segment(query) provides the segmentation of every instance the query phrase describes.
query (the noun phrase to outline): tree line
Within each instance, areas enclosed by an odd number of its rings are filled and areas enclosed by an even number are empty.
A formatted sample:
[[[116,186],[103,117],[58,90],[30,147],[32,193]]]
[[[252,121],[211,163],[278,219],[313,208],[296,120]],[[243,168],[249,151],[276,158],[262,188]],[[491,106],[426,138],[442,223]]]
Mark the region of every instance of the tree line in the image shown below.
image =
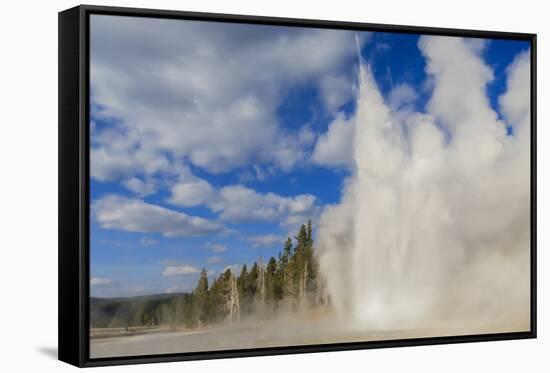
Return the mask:
[[[321,304],[326,304],[328,300],[320,280],[318,263],[314,250],[311,220],[306,224],[302,224],[294,240],[288,237],[277,257],[270,257],[266,264],[260,259],[250,267],[243,265],[238,273],[230,268],[223,271],[210,285],[207,271],[203,267],[196,286],[192,292],[179,294],[170,297],[158,298],[147,301],[135,302],[121,315],[112,317],[107,324],[96,322],[95,327],[181,325],[191,328],[217,323],[235,322],[251,317],[262,319],[267,319],[276,315],[278,311],[294,311]],[[92,328],[94,323],[92,314]]]

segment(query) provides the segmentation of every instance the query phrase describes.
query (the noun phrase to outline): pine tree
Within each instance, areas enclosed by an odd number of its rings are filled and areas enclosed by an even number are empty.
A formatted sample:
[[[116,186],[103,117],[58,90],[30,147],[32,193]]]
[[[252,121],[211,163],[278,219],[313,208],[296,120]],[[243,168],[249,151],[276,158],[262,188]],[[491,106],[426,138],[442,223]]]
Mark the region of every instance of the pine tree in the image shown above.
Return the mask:
[[[197,317],[199,325],[200,326],[206,322],[208,317],[209,305],[208,282],[207,270],[204,267],[201,271],[198,283],[194,291],[194,294],[197,311]]]
[[[250,270],[248,270],[246,265],[243,265],[241,272],[237,279],[237,289],[239,293],[240,306],[240,310],[241,316],[253,313],[254,311],[254,306],[257,288],[258,276],[259,275],[258,264],[255,262]]]
[[[238,290],[242,297],[246,295],[247,288],[248,284],[248,271],[247,266],[245,263],[242,267],[240,274],[237,279]]]
[[[277,305],[280,298],[281,293],[279,280],[277,274],[277,262],[275,258],[271,257],[266,267],[265,273],[266,281],[266,302],[271,310],[275,309]]]
[[[254,262],[254,263],[249,273],[248,278],[246,290],[246,291],[247,296],[254,300],[254,298],[257,292],[258,285],[259,271],[259,267],[257,262]]]
[[[302,224],[300,228],[300,230],[298,234],[295,238],[296,238],[297,243],[295,247],[295,253],[296,253],[308,245],[309,241],[309,237],[308,233],[304,224]]]
[[[226,306],[230,291],[230,285],[231,271],[228,269],[220,274],[210,287],[209,292],[209,300],[210,304],[208,316],[208,322],[222,322],[227,316],[227,306]]]
[[[302,298],[304,295],[302,290],[303,286],[303,279],[305,268],[305,253],[308,242],[308,235],[306,226],[302,224],[297,236],[295,237],[296,241],[296,245],[294,247],[294,252],[289,261],[287,273],[287,279],[285,289],[286,289],[285,293],[295,308],[299,306],[302,302]]]
[[[308,272],[306,278],[306,288],[308,292],[314,294],[317,290],[318,281],[317,280],[318,265],[317,258],[315,258],[313,250],[312,225],[311,219],[309,220],[307,230],[307,244],[306,242],[304,257],[308,267]]]
[[[308,220],[307,231],[307,244],[311,246],[312,246],[313,242],[312,237],[312,224],[311,220]]]
[[[288,283],[289,285],[289,280],[291,276],[290,259],[291,261],[292,255],[293,246],[291,238],[288,236],[283,248],[283,253],[281,257],[279,268],[280,273],[281,277],[281,284],[284,294],[288,293],[289,288]]]
[[[282,261],[286,264],[292,254],[293,244],[292,246],[292,241],[290,237],[287,237],[287,239],[285,242],[283,250]]]

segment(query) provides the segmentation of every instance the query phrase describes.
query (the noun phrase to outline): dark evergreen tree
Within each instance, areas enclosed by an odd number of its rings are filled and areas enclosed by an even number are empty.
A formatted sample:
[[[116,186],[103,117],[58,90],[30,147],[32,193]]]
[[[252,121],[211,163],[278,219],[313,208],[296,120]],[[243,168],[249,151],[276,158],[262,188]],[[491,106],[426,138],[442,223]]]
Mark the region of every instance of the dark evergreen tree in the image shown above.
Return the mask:
[[[291,258],[293,246],[292,241],[290,237],[289,236],[285,242],[283,250],[283,254],[281,258],[284,264],[288,263],[290,256]]]
[[[312,232],[312,224],[311,220],[308,220],[307,231],[307,241],[308,245],[312,246],[313,245]]]
[[[207,322],[209,314],[210,302],[208,290],[208,277],[207,272],[205,268],[202,268],[200,275],[199,280],[193,294],[195,299],[195,302],[197,310],[197,316],[199,324],[203,324]]]
[[[277,260],[273,257],[271,257],[266,267],[266,301],[269,307],[268,307],[270,311],[274,311],[277,307],[278,303],[282,298],[282,284],[281,279],[278,268]]]

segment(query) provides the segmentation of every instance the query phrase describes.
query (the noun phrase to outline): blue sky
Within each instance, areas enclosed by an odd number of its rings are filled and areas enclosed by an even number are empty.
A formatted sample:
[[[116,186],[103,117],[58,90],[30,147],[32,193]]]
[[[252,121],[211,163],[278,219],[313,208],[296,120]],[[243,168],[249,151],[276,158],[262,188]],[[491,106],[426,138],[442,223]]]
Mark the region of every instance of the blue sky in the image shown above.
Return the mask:
[[[350,174],[351,141],[349,123],[355,108],[354,98],[357,70],[357,57],[354,32],[135,18],[93,15],[91,25],[91,254],[92,296],[122,296],[190,290],[196,282],[199,270],[205,266],[214,277],[228,266],[250,264],[261,257],[265,260],[281,251],[282,241],[310,219],[315,223],[326,205],[338,203],[345,178]],[[425,59],[418,47],[419,34],[359,33],[361,56],[369,63],[380,90],[389,106],[396,111],[424,111],[432,90],[431,78],[425,71]],[[506,91],[506,69],[518,54],[530,48],[527,42],[499,40],[470,40],[471,45],[493,71],[494,78],[486,88],[493,110],[500,115],[498,97]]]

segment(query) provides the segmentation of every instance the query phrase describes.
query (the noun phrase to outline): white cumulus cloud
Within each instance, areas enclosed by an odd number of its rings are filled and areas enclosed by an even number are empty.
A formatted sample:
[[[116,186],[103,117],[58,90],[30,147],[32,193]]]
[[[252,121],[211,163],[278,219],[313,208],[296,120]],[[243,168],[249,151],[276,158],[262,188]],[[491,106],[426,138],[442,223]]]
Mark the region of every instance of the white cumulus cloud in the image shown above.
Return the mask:
[[[129,198],[119,195],[112,194],[96,199],[92,205],[92,211],[96,220],[103,229],[117,229],[131,232],[148,233],[159,233],[166,237],[191,236],[196,236],[210,234],[215,234],[224,232],[224,228],[221,223],[195,216],[191,216],[187,214],[144,202],[143,200]]]
[[[345,114],[339,113],[329,125],[328,131],[319,137],[315,146],[311,159],[313,163],[323,166],[330,167],[338,167],[351,168],[353,164],[353,140],[355,131],[354,118],[346,118]]]
[[[145,180],[136,177],[132,177],[122,182],[123,186],[137,195],[141,197],[147,196],[156,192],[157,185],[153,179]]]
[[[290,170],[307,156],[303,151],[296,133],[284,132],[278,122],[277,111],[283,97],[282,93],[289,85],[316,82],[328,74],[336,77],[353,55],[353,33],[348,31],[289,28],[266,26],[128,17],[123,20],[118,17],[95,15],[91,18],[91,97],[95,119],[111,121],[108,129],[96,124],[92,133],[91,176],[101,182],[168,172],[172,161],[184,161],[213,173],[229,171],[252,163],[269,164],[284,170]],[[347,93],[338,77],[323,84],[334,88],[333,93],[326,92],[328,106],[337,105]]]
[[[196,178],[190,182],[183,181],[172,186],[172,194],[166,201],[173,204],[187,207],[202,204],[207,206],[218,215],[220,219],[234,222],[258,220],[276,222],[283,224],[297,219],[311,219],[317,214],[316,197],[311,194],[302,194],[294,196],[284,196],[274,193],[260,193],[255,190],[239,184],[226,186],[215,190],[208,182]]]
[[[341,106],[352,98],[352,83],[346,76],[335,76],[327,75],[321,79],[320,85],[321,95],[328,110],[335,113]]]
[[[196,179],[182,181],[175,184],[171,187],[171,194],[167,201],[172,204],[186,207],[195,206],[207,203],[214,196],[214,188],[206,180],[195,178]]]
[[[221,219],[235,221],[249,221],[253,220],[274,221],[286,218],[293,215],[302,215],[314,212],[316,197],[309,194],[303,194],[292,197],[286,197],[273,193],[259,193],[254,190],[241,185],[232,185],[220,189],[218,197],[211,204],[211,208],[218,213]]]

